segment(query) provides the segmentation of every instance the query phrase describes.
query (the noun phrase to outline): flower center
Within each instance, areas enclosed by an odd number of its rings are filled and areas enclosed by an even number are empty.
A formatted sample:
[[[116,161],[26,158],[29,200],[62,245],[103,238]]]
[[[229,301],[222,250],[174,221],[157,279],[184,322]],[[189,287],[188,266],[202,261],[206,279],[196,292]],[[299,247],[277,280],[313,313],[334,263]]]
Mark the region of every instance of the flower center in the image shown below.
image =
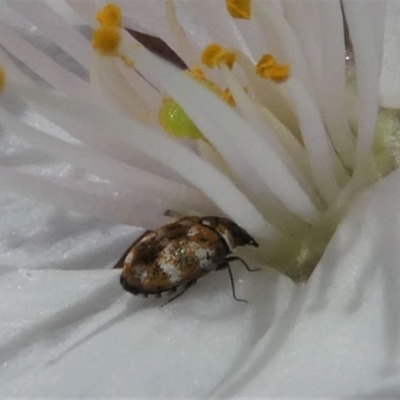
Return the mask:
[[[219,160],[217,167],[223,170],[250,199],[265,218],[280,230],[280,236],[269,243],[263,255],[274,266],[298,280],[308,276],[317,263],[351,200],[360,189],[355,185],[347,185],[352,179],[351,161],[343,162],[341,150],[336,144],[333,132],[328,132],[313,91],[304,84],[308,80],[300,75],[298,63],[294,72],[290,63],[282,63],[272,54],[263,54],[255,65],[242,51],[226,48],[217,42],[205,47],[200,57],[203,64],[210,69],[216,69],[219,76],[227,85],[226,89],[206,77],[206,72],[197,66],[182,74],[190,77],[233,108],[250,127],[240,134],[242,146],[248,149],[242,163],[233,158],[233,153],[239,154],[228,138],[221,140],[210,136],[209,125],[202,122],[205,117],[195,108],[188,106],[189,98],[183,101],[174,95],[179,89],[167,90],[168,94],[163,100],[158,113],[158,123],[167,133],[178,138],[202,142],[212,150]],[[122,15],[115,7],[110,5],[97,14],[100,25],[93,38],[93,46],[101,54],[120,58],[131,67],[144,55],[144,51],[136,51],[139,47],[128,42],[120,27]],[[249,0],[226,0],[227,10],[233,18],[251,19],[253,3]],[[262,5],[257,3],[257,18],[263,22],[268,18]],[[256,175],[245,175],[243,168],[251,167]],[[160,81],[162,87],[169,74],[166,70]],[[272,178],[277,172],[287,171],[277,180]],[[249,87],[238,77],[245,75]],[[272,168],[271,158],[278,162]],[[251,157],[259,148],[259,156]],[[277,17],[273,22],[278,24],[281,20]],[[344,140],[352,143],[353,137]],[[267,98],[266,93],[275,96]]]
[[[168,199],[166,209],[178,213],[224,214],[247,230],[261,244],[255,256],[297,280],[305,280],[316,265],[354,197],[366,187],[399,165],[400,146],[391,124],[396,118],[389,112],[380,112],[376,131],[373,105],[363,90],[375,78],[364,74],[347,74],[344,58],[345,41],[352,39],[351,32],[344,38],[341,8],[331,5],[325,17],[322,2],[318,12],[321,22],[311,28],[319,30],[332,22],[331,29],[316,39],[307,26],[299,32],[290,10],[298,4],[282,4],[280,8],[263,1],[226,0],[226,16],[247,21],[230,20],[226,25],[238,39],[233,47],[224,45],[227,35],[221,35],[221,43],[214,41],[195,57],[179,20],[173,2],[165,2],[167,22],[178,36],[172,46],[182,61],[184,71],[158,58],[124,29],[122,11],[114,4],[109,4],[97,13],[98,28],[94,31],[92,42],[95,52],[91,69],[91,83],[113,107],[105,108],[40,89],[24,88],[15,82],[5,83],[4,71],[0,70],[0,89],[11,90],[25,100],[92,122],[103,134],[90,140],[95,144],[104,138],[103,149],[115,140],[119,149],[132,148],[132,159],[138,152],[145,157],[146,167],[154,161],[167,169],[156,172],[167,178],[151,177],[140,170],[137,181],[149,199]],[[61,157],[72,157],[78,165],[89,161],[104,174],[118,180],[128,165],[115,165],[115,160],[98,160],[95,156],[81,157],[60,150]],[[251,46],[244,27],[252,23],[252,33],[266,39],[265,47]],[[368,59],[370,51],[359,51],[359,42],[354,41],[355,66],[359,69],[365,64],[357,59],[357,53]],[[379,63],[366,61],[366,69]],[[134,175],[125,173],[129,183]],[[46,141],[47,151],[53,148]],[[156,188],[147,182],[157,182]]]

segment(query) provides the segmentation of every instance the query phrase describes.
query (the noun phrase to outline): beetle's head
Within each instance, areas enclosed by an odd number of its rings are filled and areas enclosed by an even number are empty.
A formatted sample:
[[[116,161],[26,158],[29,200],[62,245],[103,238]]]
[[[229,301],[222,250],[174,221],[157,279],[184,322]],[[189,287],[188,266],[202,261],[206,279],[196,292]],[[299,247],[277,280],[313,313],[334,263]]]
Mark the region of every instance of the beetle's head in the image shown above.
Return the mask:
[[[226,243],[230,250],[232,250],[238,246],[242,246],[251,245],[255,247],[259,246],[257,242],[242,228],[230,219],[217,217],[205,217],[200,220],[203,225],[209,226],[220,234]]]

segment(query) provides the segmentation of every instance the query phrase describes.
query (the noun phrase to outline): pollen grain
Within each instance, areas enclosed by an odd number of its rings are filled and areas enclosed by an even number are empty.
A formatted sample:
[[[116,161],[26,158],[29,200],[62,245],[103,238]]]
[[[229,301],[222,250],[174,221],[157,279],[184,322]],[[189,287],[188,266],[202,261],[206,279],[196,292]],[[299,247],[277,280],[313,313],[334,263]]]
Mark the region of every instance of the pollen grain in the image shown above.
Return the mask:
[[[286,80],[290,77],[291,70],[290,65],[286,64],[279,64],[274,57],[270,54],[264,54],[256,65],[256,71],[259,76],[263,78],[270,79],[277,83],[282,82]]]
[[[225,89],[223,93],[222,99],[226,102],[233,107],[237,106],[234,98],[230,90],[229,89]]]
[[[115,27],[121,27],[122,23],[122,14],[121,10],[117,5],[113,3],[108,3],[102,10],[98,11],[96,15],[96,19],[101,26],[106,27],[114,26]]]
[[[242,19],[250,19],[251,17],[251,0],[226,0],[226,4],[228,11],[233,18]]]
[[[205,48],[202,54],[201,60],[203,64],[204,64],[210,68],[220,67],[223,64],[227,65],[229,69],[232,69],[236,58],[236,54],[223,48],[222,46],[216,43],[213,43]]]
[[[120,29],[116,27],[112,26],[103,26],[96,30],[95,30],[92,38],[92,42],[93,48],[100,52],[101,54],[109,56],[113,56],[117,54],[118,48],[122,39]]]
[[[0,66],[0,93],[4,88],[6,80],[6,75],[4,70],[2,66]]]

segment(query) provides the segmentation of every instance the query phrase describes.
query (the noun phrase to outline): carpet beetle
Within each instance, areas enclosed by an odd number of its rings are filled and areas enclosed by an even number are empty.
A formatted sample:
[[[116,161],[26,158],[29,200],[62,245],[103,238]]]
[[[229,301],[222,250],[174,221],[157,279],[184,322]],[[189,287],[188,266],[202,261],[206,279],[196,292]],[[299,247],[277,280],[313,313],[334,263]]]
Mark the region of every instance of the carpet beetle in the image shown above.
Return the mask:
[[[181,295],[200,278],[210,272],[224,269],[228,269],[234,298],[239,301],[244,301],[236,297],[233,277],[229,262],[237,260],[242,262],[248,270],[253,272],[244,261],[236,256],[232,255],[232,251],[238,246],[250,245],[258,247],[257,243],[245,230],[229,219],[217,217],[185,217],[166,225],[154,231],[147,231],[133,244],[123,260],[123,269],[120,280],[121,284],[125,290],[135,295],[155,295],[159,297],[164,292],[175,292],[178,288],[178,293],[169,300],[168,303]]]

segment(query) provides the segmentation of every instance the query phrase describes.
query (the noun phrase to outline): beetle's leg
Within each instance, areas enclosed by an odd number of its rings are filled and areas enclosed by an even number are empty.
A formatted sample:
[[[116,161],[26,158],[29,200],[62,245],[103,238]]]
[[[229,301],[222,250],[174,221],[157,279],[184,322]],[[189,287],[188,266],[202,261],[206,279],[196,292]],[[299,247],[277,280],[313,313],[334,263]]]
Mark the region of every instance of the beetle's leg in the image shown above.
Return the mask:
[[[231,268],[229,262],[227,262],[225,268],[227,268],[229,273],[231,284],[232,291],[233,297],[236,301],[247,303],[247,300],[243,299],[240,299],[236,297],[236,293],[235,289],[234,280]]]
[[[163,307],[167,305],[169,303],[181,296],[192,286],[196,283],[196,280],[195,280],[188,282],[183,288],[182,290],[172,297],[165,303],[161,306]]]
[[[246,269],[250,272],[260,271],[261,269],[262,268],[251,269],[248,265],[244,260],[237,256],[230,256],[225,259],[225,261],[228,263],[234,261],[239,261],[244,265]]]
[[[233,274],[230,266],[230,262],[238,260],[242,262],[246,268],[247,270],[252,272],[260,270],[261,269],[250,269],[246,262],[240,258],[236,256],[230,256],[225,259],[223,263],[219,264],[216,270],[228,269],[229,275],[230,277],[233,296],[236,301],[245,302],[247,303],[247,300],[242,299],[238,299],[236,296]]]
[[[217,270],[228,269],[229,274],[230,278],[232,291],[233,297],[236,301],[244,302],[247,303],[247,300],[237,298],[235,288],[234,280],[232,271],[230,266],[229,261],[233,261],[232,259],[226,258],[224,262],[218,265],[219,266],[215,269]]]

